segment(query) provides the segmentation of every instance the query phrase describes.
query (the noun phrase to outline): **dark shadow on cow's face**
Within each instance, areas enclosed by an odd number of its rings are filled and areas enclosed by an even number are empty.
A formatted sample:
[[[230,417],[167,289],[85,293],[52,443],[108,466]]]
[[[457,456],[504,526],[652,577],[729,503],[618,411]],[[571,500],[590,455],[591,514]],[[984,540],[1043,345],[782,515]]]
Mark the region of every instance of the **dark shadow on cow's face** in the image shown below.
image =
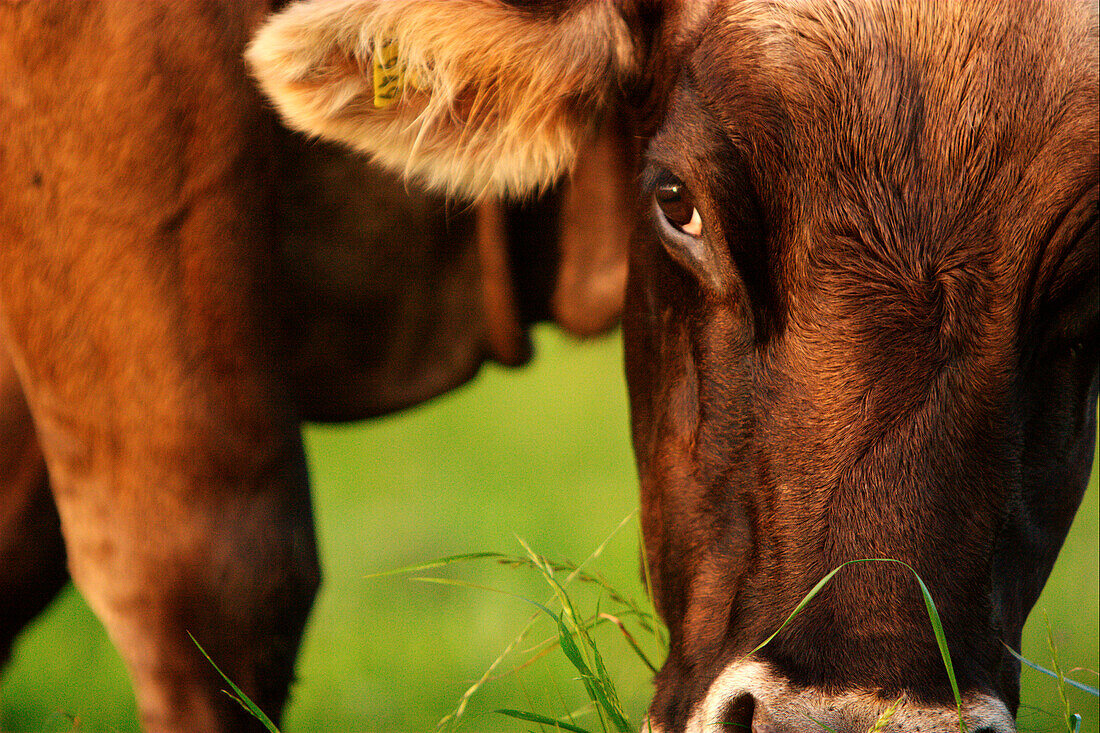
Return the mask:
[[[648,153],[642,207],[648,217],[633,245],[624,327],[636,449],[642,481],[644,532],[658,606],[671,630],[671,655],[659,678],[652,719],[664,731],[701,726],[700,710],[715,680],[778,626],[817,581],[844,561],[873,557],[905,560],[925,579],[940,610],[962,690],[1017,708],[1019,669],[1001,643],[1018,648],[1022,626],[1050,570],[1085,488],[1096,431],[1098,318],[1097,265],[1098,154],[1096,25],[1062,4],[984,6],[946,3],[909,8],[888,3],[861,10],[802,3],[798,9],[717,7],[681,74]],[[904,692],[918,705],[947,705],[952,696],[915,580],[898,565],[849,566],[754,662],[791,689],[864,690],[891,700]],[[652,188],[678,178],[702,221],[701,237],[678,228],[652,200]]]

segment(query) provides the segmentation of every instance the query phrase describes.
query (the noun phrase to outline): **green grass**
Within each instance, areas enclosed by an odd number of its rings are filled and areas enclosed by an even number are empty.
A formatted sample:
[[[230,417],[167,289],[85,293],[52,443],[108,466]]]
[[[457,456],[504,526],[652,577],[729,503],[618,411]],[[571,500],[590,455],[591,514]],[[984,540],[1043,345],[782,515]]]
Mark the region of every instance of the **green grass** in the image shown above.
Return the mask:
[[[496,553],[459,556],[415,568],[410,573],[460,562],[493,558],[506,565],[535,568],[553,589],[554,607],[527,599],[556,625],[556,635],[534,646],[530,652],[532,661],[542,656],[543,651],[559,650],[572,666],[588,698],[587,703],[578,708],[561,699],[563,709],[557,714],[525,710],[504,709],[495,711],[508,717],[574,733],[621,733],[644,729],[644,710],[636,711],[640,719],[632,721],[620,701],[618,675],[622,669],[609,670],[603,661],[604,653],[592,634],[602,623],[611,622],[619,629],[639,662],[653,673],[656,667],[634,637],[642,632],[651,636],[659,651],[667,653],[667,638],[651,605],[629,597],[589,569],[606,547],[610,537],[580,566],[547,559],[520,541],[526,553],[523,557],[506,557]],[[851,565],[870,562],[894,564],[909,571],[920,588],[953,692],[958,713],[959,733],[967,733],[951,658],[939,615],[927,586],[912,567],[898,560],[870,558],[843,563],[824,576],[767,638],[743,657],[748,658],[765,647],[808,606],[836,575]],[[574,593],[567,587],[577,579],[594,584],[602,592],[593,613],[579,612]],[[867,733],[877,733],[884,729],[905,699],[903,695],[884,711]],[[439,728],[460,728],[461,705],[455,713],[442,719]],[[600,602],[606,600],[617,606],[614,616],[600,611]],[[582,715],[596,718],[588,728],[579,727],[577,718]],[[509,674],[522,675],[529,664],[522,659]],[[469,585],[440,578],[420,577],[415,580]],[[828,725],[811,718],[823,731],[833,731]],[[521,632],[520,641],[530,634],[532,623]],[[636,627],[632,633],[623,621],[625,616]],[[475,685],[467,695],[477,691],[481,685]],[[508,647],[505,656],[514,650],[514,644]]]
[[[517,553],[517,535],[547,555],[580,561],[638,504],[617,338],[578,346],[547,330],[538,332],[539,359],[524,370],[488,369],[473,385],[409,413],[352,427],[308,429],[306,435],[314,479],[319,540],[327,579],[306,632],[293,701],[283,725],[284,731],[428,731],[449,712],[533,616],[528,602],[463,586],[417,583],[401,577],[371,578],[367,575],[451,555],[490,550]],[[26,633],[0,685],[0,729],[7,731],[69,730],[76,715],[83,731],[136,730],[132,701],[119,660],[79,597],[69,591]],[[1094,467],[1093,484],[1039,607],[1048,611],[1062,669],[1097,668],[1098,584],[1098,497]],[[492,712],[499,709],[560,713],[584,702],[584,691],[571,681],[578,675],[562,654],[548,654],[517,675],[486,684],[472,697],[464,717],[466,731],[520,730],[534,727]],[[650,694],[649,673],[610,621],[591,632],[616,682],[622,708],[636,722]],[[1063,728],[1064,712],[1056,681],[1025,668],[1021,729],[1048,732]],[[545,600],[548,586],[537,574],[512,572],[488,562],[446,567],[441,575],[461,582],[496,587],[526,598]],[[620,535],[599,558],[598,569],[623,593],[641,598],[637,548],[631,536]],[[1042,614],[1035,613],[1030,621],[1023,651],[1031,659],[1051,667]],[[1083,731],[1100,731],[1097,700],[1070,688],[1066,694],[1072,711],[1084,715]],[[585,585],[575,603],[590,614],[599,595]],[[636,640],[654,657],[657,647],[642,635]],[[1070,676],[1095,685],[1095,677],[1070,672]]]
[[[584,688],[588,701],[579,707],[571,707],[559,693],[562,712],[549,714],[532,710],[498,709],[495,713],[549,730],[576,733],[619,733],[647,729],[645,723],[633,722],[619,700],[618,670],[609,670],[603,661],[603,653],[593,634],[600,625],[611,622],[619,629],[638,660],[653,673],[656,667],[634,637],[641,632],[651,636],[661,651],[667,652],[667,637],[649,601],[629,598],[592,568],[616,533],[637,515],[630,515],[581,565],[548,559],[519,539],[525,554],[513,556],[492,552],[468,553],[374,576],[408,575],[436,571],[454,564],[490,560],[510,567],[536,570],[552,589],[553,595],[544,602],[520,597],[506,591],[433,575],[415,575],[414,580],[498,593],[527,601],[538,610],[517,636],[464,695],[456,709],[437,724],[437,730],[446,731],[461,729],[467,704],[508,660],[511,668],[499,676],[522,676],[530,665],[552,651],[561,652],[576,672],[574,680]],[[829,582],[849,566],[869,562],[893,564],[907,569],[919,586],[953,692],[958,715],[958,733],[968,733],[948,645],[939,615],[928,588],[913,568],[897,559],[868,559],[848,561],[830,571],[813,587],[774,632],[743,657],[750,657],[765,647],[816,598]],[[1065,733],[1080,733],[1081,714],[1071,713],[1065,690],[1073,686],[1100,697],[1096,689],[1067,678],[1061,669],[1050,626],[1045,613],[1053,671],[1041,667],[1013,652],[1023,663],[1056,679],[1064,710]],[[273,733],[279,733],[264,713],[219,669],[203,649],[203,653],[230,687],[228,693]],[[575,592],[568,587],[575,581],[594,585],[601,595],[590,615],[578,610]],[[866,733],[883,732],[906,699],[905,693],[885,708]],[[519,653],[515,650],[534,633],[539,618],[555,627],[553,635]],[[616,616],[600,611],[600,603],[609,601],[615,607]],[[811,717],[819,730],[834,733],[834,728]],[[744,723],[730,721],[722,726],[744,727]],[[593,718],[586,728],[581,726],[582,718]],[[636,627],[632,634],[623,618]]]
[[[555,634],[530,648],[506,674],[522,676],[531,663],[550,651],[558,651],[570,662],[588,700],[578,708],[559,694],[560,712],[541,712],[537,710],[500,709],[494,712],[516,720],[539,724],[539,729],[575,733],[623,733],[646,728],[643,708],[636,711],[640,719],[632,720],[620,701],[618,676],[622,668],[609,670],[603,661],[604,651],[592,634],[600,625],[610,621],[619,629],[638,662],[656,673],[652,659],[635,640],[635,635],[648,634],[661,652],[667,652],[667,638],[651,604],[627,596],[592,568],[612,538],[610,537],[581,565],[547,559],[520,540],[526,554],[512,557],[497,553],[475,553],[452,557],[397,572],[401,574],[431,571],[454,564],[491,559],[514,568],[532,568],[538,571],[554,592],[544,604],[527,598],[555,627]],[[747,659],[765,647],[815,599],[834,577],[852,565],[871,562],[891,564],[908,570],[920,589],[958,710],[958,733],[968,733],[948,645],[937,608],[924,581],[910,565],[894,559],[870,558],[845,562],[825,575],[767,638],[745,655]],[[1095,688],[1067,678],[1061,667],[1048,617],[1043,613],[1047,626],[1047,643],[1053,670],[1048,670],[1012,652],[1025,664],[1056,679],[1056,687],[1063,706],[1064,733],[1080,733],[1082,716],[1072,712],[1066,692],[1073,686],[1095,697],[1100,696]],[[522,655],[514,652],[521,641],[529,637],[540,614],[536,614],[479,681],[467,691],[457,709],[437,723],[438,730],[456,730],[462,726],[462,716],[469,698],[480,690],[487,678],[508,658]],[[577,610],[576,593],[568,588],[576,580],[594,585],[601,594],[592,613]],[[866,733],[883,732],[907,697],[903,694],[884,710]],[[412,579],[513,595],[504,591],[433,576]],[[600,602],[611,602],[618,616],[600,612]],[[831,726],[810,717],[820,730],[833,733]],[[627,618],[635,628],[632,634],[621,618]],[[723,727],[742,727],[743,723],[729,722]],[[616,533],[631,519],[633,514],[617,526]],[[592,718],[585,728],[579,718]]]

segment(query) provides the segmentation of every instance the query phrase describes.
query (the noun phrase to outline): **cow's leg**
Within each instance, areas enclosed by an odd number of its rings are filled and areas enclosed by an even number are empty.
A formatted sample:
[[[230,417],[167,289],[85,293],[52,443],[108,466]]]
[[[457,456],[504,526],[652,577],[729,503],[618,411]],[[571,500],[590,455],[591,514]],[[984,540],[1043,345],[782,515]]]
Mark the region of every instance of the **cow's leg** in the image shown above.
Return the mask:
[[[45,1],[0,5],[0,189],[0,335],[9,348],[34,420],[60,517],[71,576],[119,649],[133,679],[143,724],[151,731],[239,731],[251,724],[187,635],[192,634],[231,679],[274,717],[284,702],[298,641],[319,579],[298,418],[288,407],[274,328],[260,306],[266,295],[263,268],[274,250],[270,219],[271,128],[240,60],[241,48],[267,4],[184,1],[165,3]]]
[[[22,390],[4,347],[0,343],[0,600],[0,664],[6,661],[15,637],[22,627],[48,604],[68,579],[58,517],[49,488],[46,469]]]
[[[299,638],[317,585],[317,572],[310,514],[298,444],[273,438],[264,445],[236,444],[215,459],[237,464],[210,465],[212,446],[194,447],[123,438],[125,456],[111,485],[67,461],[56,462],[62,488],[58,497],[74,580],[127,662],[136,691],[143,724],[148,731],[234,731],[260,727],[220,691],[226,687],[196,648],[191,636],[261,708],[278,721],[292,675]],[[151,451],[158,466],[129,453]],[[98,460],[89,453],[80,459]]]
[[[191,641],[190,633],[249,696],[275,717],[284,703],[298,642],[318,580],[305,462],[296,420],[269,364],[272,360],[256,309],[258,283],[241,249],[240,222],[222,211],[226,191],[214,188],[201,192],[178,237],[141,239],[140,227],[104,218],[85,230],[97,236],[24,242],[17,257],[0,254],[0,331],[5,333],[32,412],[60,516],[72,577],[128,664],[144,726],[151,731],[238,731],[251,724],[237,704],[219,691],[225,686]]]
[[[319,580],[304,458],[296,421],[280,407],[275,386],[260,366],[233,313],[248,314],[242,303],[221,303],[225,314],[211,333],[182,311],[171,314],[190,341],[183,346],[175,330],[140,327],[112,312],[100,299],[117,297],[91,276],[68,283],[71,300],[30,288],[51,307],[27,310],[14,282],[33,277],[34,256],[26,268],[0,257],[2,325],[9,335],[46,460],[68,553],[69,573],[125,659],[136,690],[143,725],[150,731],[237,731],[259,726],[220,690],[225,686],[191,640],[191,635],[247,694],[276,719],[285,699],[300,635]],[[219,300],[234,301],[242,296],[215,277],[206,281],[191,304],[206,314]],[[126,286],[125,306],[157,321],[164,305],[151,298],[139,281]],[[238,345],[214,344],[224,336]]]

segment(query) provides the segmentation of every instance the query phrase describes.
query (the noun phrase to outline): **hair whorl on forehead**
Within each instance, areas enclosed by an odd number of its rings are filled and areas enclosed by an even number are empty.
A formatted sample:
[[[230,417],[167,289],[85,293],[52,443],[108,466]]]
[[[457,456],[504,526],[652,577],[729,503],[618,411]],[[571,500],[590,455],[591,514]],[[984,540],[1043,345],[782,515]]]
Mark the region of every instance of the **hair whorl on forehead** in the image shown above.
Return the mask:
[[[635,50],[625,21],[612,1],[591,0],[565,12],[518,8],[495,0],[310,0],[296,3],[269,19],[245,54],[261,86],[293,128],[348,144],[388,166],[433,188],[470,197],[505,194],[522,195],[548,186],[572,165],[578,145],[621,77],[633,71]]]

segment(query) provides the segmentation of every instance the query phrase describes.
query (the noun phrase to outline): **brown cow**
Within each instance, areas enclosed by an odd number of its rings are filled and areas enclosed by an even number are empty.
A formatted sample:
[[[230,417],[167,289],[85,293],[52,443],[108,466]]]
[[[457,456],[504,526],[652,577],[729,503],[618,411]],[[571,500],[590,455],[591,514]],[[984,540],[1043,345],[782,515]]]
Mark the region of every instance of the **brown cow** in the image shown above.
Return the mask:
[[[476,216],[275,129],[250,86],[238,54],[268,5],[260,0],[7,0],[0,7],[0,382],[4,507],[0,582],[19,607],[4,616],[4,643],[64,582],[56,502],[71,574],[123,653],[149,730],[234,730],[246,725],[184,633],[191,629],[247,693],[270,711],[280,707],[318,575],[297,421],[372,415],[421,401],[470,377],[486,354],[512,364],[525,358],[524,323],[548,315],[583,333],[605,327],[620,305],[625,236],[634,229],[624,322],[649,559],[673,643],[650,714],[655,729],[713,730],[722,722],[763,730],[811,730],[810,716],[839,730],[863,730],[902,692],[895,730],[949,728],[946,682],[910,579],[890,567],[853,567],[780,638],[751,659],[742,659],[821,575],[843,560],[884,555],[910,561],[927,580],[946,620],[971,728],[1012,731],[1019,669],[999,643],[1014,645],[1076,509],[1091,455],[1096,405],[1097,19],[1086,4],[727,2],[571,0],[325,0],[291,5],[258,37],[249,59],[293,125],[349,143],[434,186],[487,200]],[[506,215],[488,197],[542,189],[573,168],[559,205]]]
[[[473,197],[536,191],[570,168],[584,136],[599,118],[620,119],[643,151],[621,176],[639,184],[623,323],[635,445],[641,479],[645,541],[659,608],[671,631],[671,651],[659,676],[649,722],[659,730],[868,731],[900,699],[886,730],[948,731],[961,725],[915,582],[898,566],[865,564],[849,568],[772,643],[749,655],[823,575],[845,561],[875,557],[902,559],[922,574],[938,604],[953,653],[966,726],[989,733],[1015,730],[1020,668],[1003,645],[1018,647],[1023,623],[1042,586],[1086,485],[1096,431],[1098,320],[1098,29],[1094,2],[851,1],[463,0],[318,0],[294,3],[260,32],[248,55],[262,85],[292,126],[357,147],[430,185]]]

